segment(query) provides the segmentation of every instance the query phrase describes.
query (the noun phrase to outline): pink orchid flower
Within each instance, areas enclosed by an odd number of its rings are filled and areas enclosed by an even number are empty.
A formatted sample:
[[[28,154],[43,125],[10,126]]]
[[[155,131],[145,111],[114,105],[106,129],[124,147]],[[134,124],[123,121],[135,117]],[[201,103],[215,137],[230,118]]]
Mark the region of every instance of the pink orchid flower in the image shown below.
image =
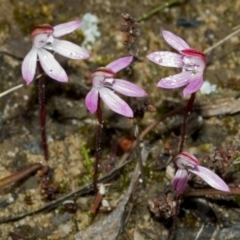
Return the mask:
[[[230,192],[230,190],[226,183],[217,175],[213,172],[207,168],[200,166],[199,161],[191,154],[187,152],[183,152],[179,154],[178,154],[174,160],[178,169],[176,173],[173,181],[173,185],[175,189],[176,189],[178,193],[182,193],[185,190],[189,176],[189,173],[193,173],[201,178],[208,184],[212,187],[219,190],[227,192]]]
[[[112,62],[105,67],[100,67],[91,75],[93,87],[87,95],[85,101],[87,109],[92,113],[96,112],[98,106],[99,96],[105,104],[113,111],[127,117],[133,117],[133,112],[129,105],[118,96],[114,92],[120,93],[126,96],[137,97],[142,97],[148,95],[145,91],[136,85],[132,83],[125,80],[115,78],[115,74],[121,70],[125,68],[131,63],[133,58],[132,56],[127,56],[129,57],[124,57],[116,60]]]
[[[164,51],[154,52],[147,55],[147,58],[157,64],[162,66],[182,68],[182,72],[178,74],[167,77],[160,80],[157,85],[159,87],[172,89],[173,88],[178,88],[186,85],[183,91],[183,95],[185,96],[189,94],[193,93],[200,89],[203,83],[203,73],[206,66],[206,59],[205,55],[201,51],[194,49],[190,48],[190,47],[184,40],[172,33],[168,31],[162,31],[163,36],[167,43],[179,52],[180,54]]]
[[[58,81],[63,82],[67,82],[68,78],[65,71],[56,60],[53,55],[53,54],[46,50],[50,50],[56,52],[66,57],[73,59],[85,59],[90,57],[89,53],[83,48],[75,44],[64,40],[60,40],[57,38],[72,32],[77,29],[80,25],[82,21],[77,21],[73,21],[61,24],[54,27],[46,24],[35,27],[32,31],[31,36],[33,43],[32,49],[30,51],[26,56],[23,61],[22,66],[22,73],[23,77],[27,84],[31,83],[35,76],[36,68],[37,61],[39,61],[45,73],[50,77]]]

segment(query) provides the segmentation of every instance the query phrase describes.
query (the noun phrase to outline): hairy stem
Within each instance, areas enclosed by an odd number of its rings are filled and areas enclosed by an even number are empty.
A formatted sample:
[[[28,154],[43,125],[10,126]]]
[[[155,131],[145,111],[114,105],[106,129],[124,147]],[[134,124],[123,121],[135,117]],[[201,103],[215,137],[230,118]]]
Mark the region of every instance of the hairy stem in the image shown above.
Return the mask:
[[[181,135],[181,137],[179,149],[179,153],[181,153],[183,151],[185,139],[186,131],[188,116],[193,106],[193,105],[195,98],[195,93],[192,93],[190,99],[188,101],[184,111],[183,120]]]
[[[42,148],[45,161],[48,161],[49,159],[48,148],[46,132],[46,117],[45,98],[45,74],[43,74],[44,72],[40,64],[40,63],[37,64],[39,72],[41,75],[38,81],[38,95],[39,99],[40,115],[40,124],[41,132]]]
[[[95,158],[94,169],[93,182],[94,190],[97,192],[98,173],[98,169],[101,153],[101,147],[102,135],[103,123],[102,116],[102,112],[100,104],[100,95],[98,98],[97,116],[98,122],[98,126],[96,135],[95,146]]]
[[[185,139],[187,124],[188,116],[193,106],[193,105],[195,98],[195,93],[192,93],[189,100],[188,101],[184,110],[183,120],[182,127],[180,143],[179,148],[179,153],[181,153],[183,151]],[[173,238],[173,234],[177,226],[178,216],[180,210],[180,206],[183,198],[183,194],[179,194],[176,198],[177,204],[175,210],[175,214],[173,218],[173,222],[171,227],[168,233],[168,240],[170,240]]]

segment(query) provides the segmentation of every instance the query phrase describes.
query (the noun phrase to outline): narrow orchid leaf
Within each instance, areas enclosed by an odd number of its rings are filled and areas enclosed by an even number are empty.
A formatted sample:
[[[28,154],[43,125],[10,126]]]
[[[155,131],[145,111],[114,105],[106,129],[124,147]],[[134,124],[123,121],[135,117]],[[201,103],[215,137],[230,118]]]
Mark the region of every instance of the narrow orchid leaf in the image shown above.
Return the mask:
[[[75,44],[68,41],[55,39],[54,40],[52,48],[53,50],[54,51],[66,57],[73,59],[85,59],[90,57],[89,53],[83,48]]]
[[[72,21],[65,23],[54,26],[54,30],[53,35],[55,37],[60,37],[62,36],[70,33],[77,29],[80,25],[81,24],[81,20],[75,20],[77,21]]]
[[[161,51],[157,52],[154,52],[148,55],[147,56],[148,59],[159,65],[169,67],[174,67],[181,68],[183,67],[183,63],[182,56],[179,54],[166,51]]]
[[[180,51],[186,49],[190,49],[190,46],[182,39],[176,35],[168,31],[164,30],[162,32],[164,38],[168,44],[178,51]]]
[[[100,97],[105,104],[113,111],[125,116],[128,117],[132,118],[133,117],[133,113],[131,108],[129,107],[127,103],[118,96],[111,90],[107,88],[102,88],[99,90],[100,96]]]
[[[25,57],[22,64],[22,74],[23,78],[26,82],[27,84],[31,83],[34,78],[35,72],[36,72],[37,54],[37,50],[34,46],[30,51]]]
[[[92,113],[96,112],[98,104],[98,90],[96,88],[92,88],[88,94],[87,95],[85,99],[85,103],[88,110]]]
[[[69,80],[65,71],[56,60],[51,53],[44,49],[40,49],[38,50],[38,54],[40,61],[40,63],[45,73],[50,77],[58,81],[62,82],[66,82]]]
[[[120,79],[115,79],[114,83],[112,84],[111,88],[117,92],[122,94],[126,96],[135,97],[142,97],[147,96],[147,94],[143,89],[132,83],[128,81]]]
[[[216,174],[210,170],[206,168],[201,166],[198,166],[192,169],[190,167],[189,171],[197,175],[201,178],[212,187],[219,190],[227,192],[230,192],[230,190],[226,183]]]
[[[126,57],[120,58],[112,62],[105,67],[112,70],[112,71],[116,73],[125,68],[131,64],[133,57],[131,56]]]

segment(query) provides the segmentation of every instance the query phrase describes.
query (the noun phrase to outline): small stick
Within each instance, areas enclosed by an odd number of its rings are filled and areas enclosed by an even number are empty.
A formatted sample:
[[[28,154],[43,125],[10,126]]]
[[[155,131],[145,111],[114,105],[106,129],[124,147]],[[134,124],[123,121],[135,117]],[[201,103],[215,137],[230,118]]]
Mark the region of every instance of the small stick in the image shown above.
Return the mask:
[[[212,46],[208,48],[204,51],[205,54],[211,51],[212,50],[225,42],[240,32],[240,28],[235,31],[228,35],[224,38],[219,41]]]
[[[43,167],[42,164],[38,163],[37,163],[30,165],[24,168],[19,171],[16,172],[1,179],[0,180],[0,189],[1,189],[20,180],[27,176],[28,175],[42,168]]]
[[[153,9],[149,12],[144,14],[139,18],[138,17],[137,22],[140,22],[146,20],[151,17],[158,12],[166,8],[170,7],[175,4],[179,3],[179,0],[171,0],[169,1],[164,3]]]
[[[230,188],[230,192],[226,192],[215,189],[202,189],[192,190],[184,193],[184,197],[199,197],[209,195],[240,195],[240,188],[238,187],[232,187],[234,188]]]
[[[18,89],[24,86],[22,85],[24,84],[20,84],[7,90],[1,93],[0,94],[0,98]]]

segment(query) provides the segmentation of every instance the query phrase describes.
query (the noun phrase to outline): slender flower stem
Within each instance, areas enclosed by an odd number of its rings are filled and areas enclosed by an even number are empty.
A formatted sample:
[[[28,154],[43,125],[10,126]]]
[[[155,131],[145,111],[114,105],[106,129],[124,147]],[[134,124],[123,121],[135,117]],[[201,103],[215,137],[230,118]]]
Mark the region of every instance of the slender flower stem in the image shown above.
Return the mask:
[[[190,97],[184,110],[183,121],[182,125],[181,138],[179,148],[179,153],[181,153],[183,151],[185,139],[186,131],[188,116],[192,108],[195,98],[195,93],[192,93]],[[176,196],[176,202],[177,202],[175,210],[176,213],[174,217],[173,218],[173,222],[171,227],[168,233],[168,238],[166,239],[170,240],[173,238],[173,234],[177,226],[178,216],[180,210],[180,206],[183,198],[183,194],[180,194]]]
[[[180,154],[183,150],[185,139],[186,131],[188,116],[193,106],[193,105],[195,98],[195,93],[192,93],[190,99],[188,101],[184,111],[183,121],[181,135],[181,139],[179,148],[179,152]]]
[[[101,151],[102,132],[103,127],[102,112],[100,104],[100,96],[98,96],[98,103],[97,112],[98,126],[96,135],[95,148],[95,158],[94,169],[93,182],[94,190],[97,192],[98,172],[98,167],[100,159]]]
[[[180,210],[180,206],[182,202],[183,196],[183,194],[181,194],[177,196],[176,200],[176,204],[175,211],[176,213],[174,217],[173,216],[173,221],[171,227],[168,232],[168,236],[167,238],[168,240],[172,240],[173,238],[173,234],[177,226],[178,220],[178,215]]]
[[[46,133],[46,117],[45,98],[45,74],[43,74],[44,72],[39,62],[38,61],[37,67],[38,65],[39,72],[41,75],[41,76],[38,81],[38,95],[39,99],[40,115],[40,124],[41,132],[42,148],[45,161],[47,161],[49,160],[48,147]]]

